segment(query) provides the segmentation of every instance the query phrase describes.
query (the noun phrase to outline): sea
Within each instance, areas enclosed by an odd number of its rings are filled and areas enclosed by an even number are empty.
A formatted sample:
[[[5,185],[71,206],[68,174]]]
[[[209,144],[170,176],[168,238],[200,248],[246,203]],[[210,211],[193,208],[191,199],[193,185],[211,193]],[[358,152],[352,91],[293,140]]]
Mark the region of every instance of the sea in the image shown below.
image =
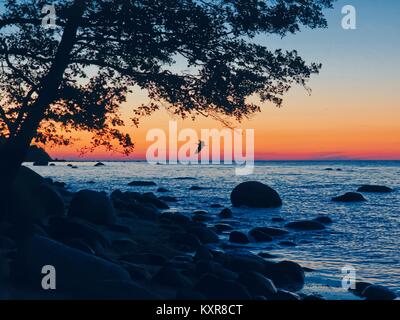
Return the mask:
[[[196,210],[206,210],[214,219],[207,223],[211,225],[221,222],[228,223],[237,230],[246,232],[257,226],[268,226],[282,228],[288,222],[305,219],[312,219],[322,215],[328,215],[334,222],[323,231],[291,232],[284,240],[295,242],[296,246],[283,246],[278,242],[243,245],[233,249],[229,246],[227,233],[221,237],[225,250],[247,250],[254,253],[267,252],[276,256],[276,260],[293,260],[315,272],[307,272],[305,293],[320,293],[330,299],[355,299],[356,297],[345,290],[346,284],[352,284],[349,280],[365,281],[386,286],[400,293],[400,161],[257,161],[252,175],[237,176],[234,165],[152,165],[142,161],[129,162],[104,162],[104,166],[94,167],[95,162],[57,162],[55,166],[41,167],[34,167],[30,164],[25,164],[43,176],[66,183],[69,190],[91,189],[110,193],[116,189],[143,192],[155,192],[159,186],[170,190],[164,194],[176,197],[179,202],[171,203],[169,211],[190,215]],[[281,196],[283,203],[281,208],[269,209],[231,208],[230,193],[237,184],[245,181],[260,181],[274,188]],[[331,202],[331,198],[348,192],[355,191],[363,184],[374,184],[383,185],[393,188],[394,192],[386,194],[363,194],[368,202],[347,204]],[[222,221],[218,216],[221,209],[211,207],[212,203],[233,209],[232,219]],[[157,186],[143,187],[129,187],[128,183],[135,180],[156,182]],[[284,218],[283,222],[272,222],[275,217]],[[188,190],[193,186],[200,186],[202,190]]]

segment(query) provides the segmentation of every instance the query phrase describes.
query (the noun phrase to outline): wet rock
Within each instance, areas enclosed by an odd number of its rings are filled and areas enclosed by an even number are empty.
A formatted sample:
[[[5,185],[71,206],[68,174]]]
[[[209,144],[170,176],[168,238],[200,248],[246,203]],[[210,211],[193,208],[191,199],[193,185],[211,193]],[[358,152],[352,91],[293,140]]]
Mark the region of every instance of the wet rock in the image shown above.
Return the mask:
[[[301,300],[300,296],[292,292],[280,289],[279,289],[275,295],[271,298],[271,300],[286,301],[296,301]]]
[[[312,220],[314,221],[325,224],[329,224],[333,223],[333,221],[330,217],[326,216],[320,216]]]
[[[35,161],[33,164],[33,166],[48,166],[49,162],[47,161]]]
[[[194,258],[195,261],[203,260],[204,261],[208,261],[213,259],[213,255],[209,249],[208,247],[204,246],[199,246],[196,251]]]
[[[169,206],[164,202],[155,196],[152,192],[148,192],[141,195],[137,195],[136,198],[136,200],[146,204],[150,204],[154,206],[159,209],[169,209]]]
[[[251,297],[247,290],[241,285],[233,281],[228,280],[224,280],[210,274],[204,274],[200,279],[196,285],[194,289],[202,294],[208,299],[215,300],[247,300],[251,298]]]
[[[240,273],[238,278],[238,282],[245,286],[246,289],[253,295],[258,295],[266,297],[268,299],[277,294],[277,289],[271,280],[267,278],[263,275],[259,273],[252,271],[254,272],[244,272]]]
[[[180,233],[176,233],[172,234],[169,240],[173,243],[175,244],[176,248],[183,251],[192,252],[196,250],[200,245],[201,247],[201,242],[199,238],[195,235],[190,233],[182,232],[178,232]]]
[[[253,207],[260,208],[270,208],[279,207],[283,204],[279,195],[275,190],[264,184],[259,182],[253,181],[249,182],[245,182],[240,184],[234,188],[230,196],[232,204],[236,207],[243,206]]]
[[[99,162],[94,165],[96,167],[105,166],[105,164],[101,162]]]
[[[386,186],[374,185],[363,185],[357,190],[358,192],[373,193],[389,193],[394,191],[393,189]]]
[[[250,232],[251,233],[254,231],[260,231],[272,237],[283,236],[288,234],[289,232],[285,230],[276,228],[266,227],[255,227],[257,228],[253,228]]]
[[[198,226],[188,227],[188,232],[193,234],[198,237],[200,241],[202,244],[215,243],[219,242],[219,238],[217,234],[212,230],[209,228]]]
[[[143,267],[142,266],[127,262],[123,262],[123,266],[127,271],[131,277],[131,278],[135,280],[142,281],[150,280],[151,278],[151,274]]]
[[[367,286],[363,292],[362,293],[362,297],[366,298],[368,300],[393,300],[397,298],[397,295],[391,290],[383,286],[379,285],[370,285],[372,286]]]
[[[188,189],[192,191],[198,191],[206,189],[203,187],[196,186],[192,186]]]
[[[219,278],[226,280],[236,280],[239,276],[234,272],[223,267],[220,263],[210,260],[199,260],[197,262],[195,271],[198,276],[201,276],[205,274],[212,274],[218,277]]]
[[[247,236],[247,235],[242,232],[236,231],[232,231],[229,236],[229,241],[235,243],[243,244],[247,244],[250,242]]]
[[[285,289],[291,291],[297,291],[301,290],[304,285],[305,274],[303,268],[298,264],[294,262],[290,261],[283,261],[276,263],[269,266],[266,271],[266,275],[272,280],[277,287],[281,289]]]
[[[212,220],[213,220],[213,218],[209,216],[203,215],[195,215],[192,217],[192,221],[197,222],[206,222]]]
[[[160,219],[164,219],[180,225],[185,225],[190,223],[190,218],[188,218],[188,217],[178,213],[165,212],[160,215]]]
[[[229,231],[233,230],[233,227],[228,224],[224,224],[220,223],[215,225],[214,226],[214,227],[218,233],[223,233],[221,232]]]
[[[359,281],[355,283],[355,288],[353,289],[351,288],[347,289],[355,295],[358,296],[362,296],[363,291],[367,288],[367,287],[372,285],[371,283]]]
[[[75,194],[71,202],[68,214],[71,217],[75,217],[79,218],[98,224],[109,225],[114,223],[116,219],[113,205],[109,197],[105,193],[88,190],[82,190]]]
[[[128,272],[121,267],[110,262],[97,257],[69,247],[50,239],[38,236],[33,236],[25,245],[21,252],[21,264],[24,270],[24,274],[35,284],[40,285],[42,278],[42,267],[46,265],[50,265],[55,267],[57,274],[57,290],[70,290],[77,292],[93,287],[96,282],[105,280],[122,281],[129,281],[130,278]]]
[[[250,235],[255,241],[260,242],[269,242],[273,241],[273,238],[267,234],[260,230],[256,228],[257,229],[251,229],[249,233]]]
[[[208,212],[204,210],[197,210],[193,212],[193,214],[198,215],[204,215],[208,214]]]
[[[191,286],[191,285],[190,281],[175,269],[171,267],[163,267],[154,275],[153,280],[154,281],[162,285],[171,286],[169,287],[178,288],[187,287]]]
[[[232,215],[232,211],[228,208],[226,208],[222,210],[219,214],[220,217],[224,219],[226,219],[231,218],[233,214]]]
[[[219,204],[213,204],[209,206],[212,208],[222,208],[223,206]]]
[[[354,192],[349,192],[345,194],[344,195],[332,198],[332,201],[337,202],[342,202],[346,203],[355,202],[362,202],[367,201],[363,196],[362,194]]]
[[[308,231],[317,230],[321,230],[325,229],[325,226],[322,224],[316,221],[306,220],[302,220],[304,221],[299,221],[288,223],[285,226],[288,228],[298,230]]]
[[[133,181],[127,184],[129,185],[127,186],[147,187],[148,186],[156,186],[156,183],[152,181]]]
[[[219,258],[224,267],[236,272],[240,272],[255,271],[264,274],[266,267],[265,260],[259,256],[247,253],[237,253],[233,254],[225,254]],[[217,259],[218,261],[218,256]]]
[[[177,177],[173,179],[177,180],[196,180],[196,178],[192,177]]]
[[[157,192],[161,193],[165,193],[170,191],[169,190],[165,188],[161,187],[157,189]]]

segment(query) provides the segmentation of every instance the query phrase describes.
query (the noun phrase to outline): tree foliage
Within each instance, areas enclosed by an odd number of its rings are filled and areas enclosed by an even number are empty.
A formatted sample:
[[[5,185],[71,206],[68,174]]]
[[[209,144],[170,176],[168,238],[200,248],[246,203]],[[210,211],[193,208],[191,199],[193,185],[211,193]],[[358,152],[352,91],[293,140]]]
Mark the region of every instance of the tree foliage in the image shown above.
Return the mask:
[[[203,115],[220,119],[231,117],[240,120],[260,110],[262,102],[271,102],[278,106],[282,105],[282,97],[294,83],[304,86],[311,75],[319,72],[320,64],[308,64],[294,51],[272,50],[251,40],[259,33],[283,35],[300,31],[301,27],[317,28],[326,26],[323,9],[331,7],[334,0],[103,0],[54,0],[57,17],[55,28],[44,28],[42,9],[49,0],[5,0],[0,18],[0,133],[7,138],[18,137],[30,115],[35,113],[40,93],[47,90],[45,84],[60,52],[60,42],[77,7],[83,8],[77,19],[78,27],[68,52],[61,53],[68,56],[59,82],[54,76],[54,89],[41,117],[40,125],[34,138],[40,142],[69,143],[71,131],[89,131],[93,136],[93,145],[112,149],[114,139],[126,153],[132,152],[133,144],[130,136],[121,131],[124,124],[120,115],[120,107],[134,87],[146,90],[151,103],[135,107],[132,120],[136,125],[141,116],[147,116],[163,106],[174,114],[185,118]],[[187,65],[184,71],[176,67],[176,60]],[[248,97],[258,97],[257,103],[250,103]]]

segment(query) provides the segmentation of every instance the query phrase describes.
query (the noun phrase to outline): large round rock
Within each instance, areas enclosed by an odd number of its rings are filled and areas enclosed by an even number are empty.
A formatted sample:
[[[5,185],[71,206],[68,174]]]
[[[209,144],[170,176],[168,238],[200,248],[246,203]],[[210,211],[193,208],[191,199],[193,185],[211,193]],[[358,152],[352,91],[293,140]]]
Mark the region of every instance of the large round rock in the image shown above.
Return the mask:
[[[94,191],[90,190],[80,190],[73,198],[69,210],[69,216],[81,218],[94,223],[107,225],[108,224],[113,224],[115,221],[115,214],[113,206],[111,201],[108,196],[104,193]]]
[[[264,184],[259,182],[252,181],[242,183],[235,187],[231,194],[231,201],[233,206],[237,207],[241,206],[245,206],[257,208],[273,208],[282,206],[282,201],[279,195],[275,190]]]

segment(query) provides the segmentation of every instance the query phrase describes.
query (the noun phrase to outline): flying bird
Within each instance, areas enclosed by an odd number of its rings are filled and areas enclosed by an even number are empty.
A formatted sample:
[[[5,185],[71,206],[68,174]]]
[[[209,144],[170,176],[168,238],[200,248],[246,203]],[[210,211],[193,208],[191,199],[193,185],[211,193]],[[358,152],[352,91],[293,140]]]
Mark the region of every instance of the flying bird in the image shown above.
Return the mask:
[[[204,147],[205,146],[205,142],[200,140],[199,141],[197,149],[196,154],[199,154]]]

